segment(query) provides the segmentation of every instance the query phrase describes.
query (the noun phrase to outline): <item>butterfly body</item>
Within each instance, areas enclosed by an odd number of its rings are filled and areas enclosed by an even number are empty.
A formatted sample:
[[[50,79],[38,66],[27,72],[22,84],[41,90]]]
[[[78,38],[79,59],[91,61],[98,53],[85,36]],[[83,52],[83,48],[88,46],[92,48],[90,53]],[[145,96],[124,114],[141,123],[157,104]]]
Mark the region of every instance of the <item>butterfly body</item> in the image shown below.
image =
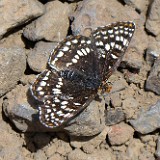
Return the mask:
[[[52,128],[60,126],[69,120],[76,115],[86,107],[96,95],[99,88],[103,87],[109,77],[118,66],[133,35],[135,28],[135,24],[132,22],[118,22],[102,27],[100,27],[93,31],[90,37],[78,36],[72,36],[68,37],[59,44],[52,52],[49,58],[48,63],[49,68],[38,76],[38,77],[31,87],[31,92],[34,97],[39,101],[43,103],[38,106],[40,122],[47,127]]]

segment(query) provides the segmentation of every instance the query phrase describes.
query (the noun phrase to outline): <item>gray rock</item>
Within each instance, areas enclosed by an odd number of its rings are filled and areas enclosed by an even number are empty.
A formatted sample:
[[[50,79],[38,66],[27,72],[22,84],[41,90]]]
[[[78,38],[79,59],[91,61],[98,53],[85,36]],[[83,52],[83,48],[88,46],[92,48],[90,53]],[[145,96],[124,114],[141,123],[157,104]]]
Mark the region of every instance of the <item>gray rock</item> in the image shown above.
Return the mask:
[[[160,99],[155,105],[151,106],[149,110],[141,112],[139,116],[136,120],[131,120],[129,121],[130,123],[136,131],[141,133],[143,134],[147,134],[154,131],[159,128],[160,128],[160,115],[159,117],[160,113]]]
[[[22,76],[23,75],[26,68],[26,60],[25,51],[23,49],[14,47],[15,48],[0,48],[0,76],[0,96],[4,95],[7,92],[13,88],[17,83],[17,82]]]
[[[105,123],[104,117],[105,101],[104,102],[103,98],[101,102],[96,101],[92,101],[88,107],[85,110],[69,123],[69,124],[71,126],[63,128],[71,135],[76,136],[91,136],[95,135],[99,133],[104,129]]]
[[[159,157],[160,159],[160,137],[158,137],[157,144],[157,148],[155,153],[156,157]]]
[[[149,76],[147,79],[145,87],[146,89],[151,91],[159,95],[160,95],[160,74],[159,76],[160,70],[160,59],[157,59],[154,64],[152,68],[151,69]]]
[[[123,0],[126,4],[131,6],[137,9],[139,12],[146,11],[148,6],[149,2],[148,0],[142,0],[144,1],[140,0]]]
[[[0,5],[0,12],[1,16],[0,21],[0,38],[7,32],[15,27],[16,27],[25,23],[28,21],[33,19],[43,14],[44,12],[44,8],[42,4],[36,0],[16,0],[12,1],[8,0],[1,0]]]
[[[160,29],[159,25],[160,21],[160,0],[154,0],[150,8],[149,15],[149,16],[146,22],[146,27],[148,31],[157,36],[159,33],[160,35]]]
[[[33,50],[30,51],[27,56],[27,61],[30,67],[33,71],[40,72],[44,71],[46,68],[48,59],[51,52],[55,48],[56,44],[57,43],[41,42],[37,42]]]
[[[105,118],[106,116],[105,123],[107,125],[113,125],[123,121],[124,119],[125,121],[125,116],[124,112],[120,109],[115,109],[117,110],[113,110],[105,111]]]
[[[127,52],[124,56],[123,58],[120,66],[123,68],[132,68],[133,70],[138,72],[142,66],[143,62],[143,55],[139,53],[138,53],[130,48],[129,48]]]
[[[135,14],[136,13],[132,12],[131,8],[123,7],[123,5],[117,1],[111,1],[101,0],[100,2],[96,0],[92,0],[88,1],[89,0],[83,0],[83,1],[79,3],[76,12],[72,15],[71,19],[75,19],[74,20],[72,24],[72,30],[74,34],[75,35],[79,34],[87,36],[90,35],[91,31],[96,28],[100,26],[106,25],[114,21],[117,21],[130,20],[135,18],[136,20]],[[121,16],[118,15],[121,14]],[[116,7],[116,11],[115,9]]]
[[[59,1],[50,1],[52,2],[49,2],[45,5],[46,9],[45,14],[25,27],[23,34],[26,38],[32,41],[37,41],[43,39],[47,40],[48,41],[59,41],[65,38],[67,34],[69,26],[69,20],[68,18],[71,8],[67,3],[62,3]]]
[[[153,65],[154,62],[160,55],[159,51],[153,48],[147,48],[146,53],[146,58],[145,58],[147,63],[151,65]]]
[[[90,105],[81,113],[76,117],[69,122],[65,128],[57,128],[53,129],[47,128],[41,124],[38,117],[38,113],[36,109],[37,103],[30,94],[28,90],[28,86],[23,86],[19,85],[5,96],[7,98],[3,104],[3,109],[6,115],[16,127],[20,130],[24,132],[49,132],[60,131],[64,131],[71,135],[80,136],[92,136],[97,134],[101,132],[105,126],[104,121],[104,110],[105,104],[103,99],[102,102],[92,101]]]

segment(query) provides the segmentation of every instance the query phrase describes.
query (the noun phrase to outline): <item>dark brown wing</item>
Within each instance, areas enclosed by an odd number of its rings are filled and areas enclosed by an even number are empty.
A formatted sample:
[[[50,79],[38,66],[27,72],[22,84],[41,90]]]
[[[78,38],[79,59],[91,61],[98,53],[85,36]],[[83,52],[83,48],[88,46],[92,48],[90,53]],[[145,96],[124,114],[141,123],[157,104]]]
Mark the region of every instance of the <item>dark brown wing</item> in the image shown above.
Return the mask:
[[[47,127],[52,128],[61,126],[62,124],[68,121],[73,117],[84,109],[91,102],[96,94],[97,91],[89,90],[90,89],[84,90],[80,83],[74,83],[59,76],[58,73],[46,70],[38,76],[36,80],[31,87],[31,92],[34,97],[38,100],[42,102],[42,104],[39,104],[38,108],[39,112],[39,118],[42,124],[46,126]]]
[[[104,81],[108,79],[108,78],[112,73],[118,67],[125,52],[127,48],[135,30],[135,26],[134,22],[131,22],[128,21],[124,22],[119,22],[113,23],[109,25],[102,27],[97,28],[92,34],[92,38],[97,48],[100,60],[102,75]]]

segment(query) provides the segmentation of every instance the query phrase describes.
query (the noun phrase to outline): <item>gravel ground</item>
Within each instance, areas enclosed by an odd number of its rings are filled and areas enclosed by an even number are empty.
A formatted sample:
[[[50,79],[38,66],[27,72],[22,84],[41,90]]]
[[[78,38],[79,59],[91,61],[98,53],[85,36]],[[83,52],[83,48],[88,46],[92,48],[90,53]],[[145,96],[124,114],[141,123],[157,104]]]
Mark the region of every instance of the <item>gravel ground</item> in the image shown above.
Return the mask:
[[[1,107],[0,126],[0,159],[5,160],[151,160],[160,159],[160,139],[159,134],[160,116],[160,61],[159,57],[160,53],[160,0],[98,0],[88,0],[78,1],[70,0],[66,1],[22,0],[14,0],[13,2],[8,0],[1,0],[0,5],[0,13],[1,17],[0,22],[0,100]],[[66,127],[52,129],[44,127],[39,121],[35,102],[28,89],[35,79],[38,74],[45,70],[48,58],[51,52],[61,40],[70,35],[78,35],[89,36],[92,30],[100,26],[106,25],[113,22],[127,20],[136,22],[136,30],[125,55],[118,69],[109,79],[112,84],[112,89],[109,93],[105,93],[98,98],[101,100],[93,100],[85,110],[71,121]]]

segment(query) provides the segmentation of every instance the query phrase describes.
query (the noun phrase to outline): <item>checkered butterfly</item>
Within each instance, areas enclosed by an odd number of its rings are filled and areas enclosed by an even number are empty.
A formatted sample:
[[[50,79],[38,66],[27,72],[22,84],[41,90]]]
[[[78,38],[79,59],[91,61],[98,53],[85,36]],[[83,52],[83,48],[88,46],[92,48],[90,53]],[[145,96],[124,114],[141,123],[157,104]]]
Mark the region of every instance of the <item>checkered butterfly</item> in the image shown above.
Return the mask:
[[[68,37],[60,43],[52,52],[49,58],[48,63],[49,68],[39,75],[31,87],[31,92],[35,99],[41,102],[38,107],[39,112],[39,116],[40,122],[48,128],[52,128],[61,126],[79,113],[86,108],[96,95],[99,88],[104,86],[103,85],[112,73],[118,66],[127,48],[135,30],[135,24],[132,22],[126,21],[128,22],[119,22],[110,24],[106,26],[100,27],[93,31],[90,37],[80,36],[82,35]]]

